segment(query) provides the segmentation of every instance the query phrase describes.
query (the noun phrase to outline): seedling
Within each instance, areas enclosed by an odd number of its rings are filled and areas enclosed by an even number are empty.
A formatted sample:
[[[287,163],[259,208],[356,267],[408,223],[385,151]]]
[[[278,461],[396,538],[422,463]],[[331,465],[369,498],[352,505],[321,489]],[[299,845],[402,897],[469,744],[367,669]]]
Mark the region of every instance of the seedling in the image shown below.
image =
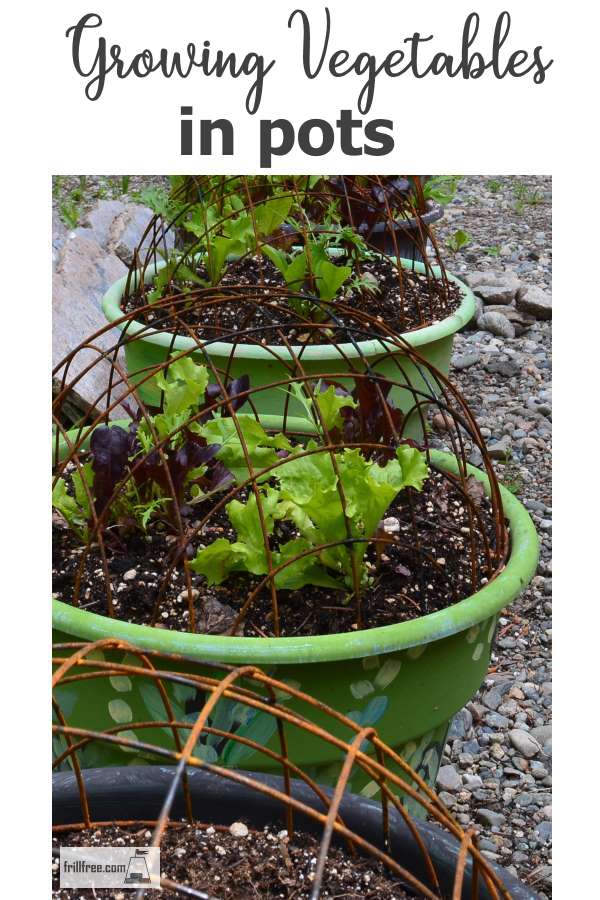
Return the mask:
[[[467,232],[461,229],[459,229],[446,239],[446,243],[449,249],[455,254],[472,242],[472,236]]]

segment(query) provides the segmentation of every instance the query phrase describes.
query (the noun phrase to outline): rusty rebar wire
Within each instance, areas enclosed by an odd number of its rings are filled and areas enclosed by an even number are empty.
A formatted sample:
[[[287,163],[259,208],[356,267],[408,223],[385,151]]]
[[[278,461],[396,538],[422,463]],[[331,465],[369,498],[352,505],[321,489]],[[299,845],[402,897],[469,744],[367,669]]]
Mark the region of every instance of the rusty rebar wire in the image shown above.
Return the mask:
[[[508,889],[477,847],[473,831],[465,831],[418,774],[369,727],[361,727],[347,717],[296,688],[269,676],[257,666],[229,666],[206,663],[194,666],[185,657],[139,650],[127,641],[104,639],[86,644],[74,642],[53,646],[53,696],[56,718],[52,732],[65,738],[66,749],[54,757],[53,768],[63,768],[67,760],[74,770],[83,820],[54,825],[56,835],[71,831],[90,831],[110,825],[129,826],[137,822],[126,815],[112,822],[92,821],[81,754],[90,744],[111,746],[155,757],[156,761],[175,766],[158,818],[137,823],[153,828],[152,846],[159,846],[166,829],[182,827],[172,816],[173,802],[181,789],[188,823],[212,824],[205,806],[198,817],[186,776],[190,770],[201,769],[282,803],[289,841],[293,840],[295,815],[303,814],[321,829],[321,841],[310,900],[319,900],[329,847],[334,834],[346,842],[350,853],[356,852],[382,864],[390,874],[431,900],[443,897],[436,866],[415,822],[402,804],[402,797],[410,798],[437,824],[456,840],[456,863],[453,897],[460,898],[468,860],[477,878],[483,878],[491,900],[510,900]],[[222,700],[229,698],[249,710],[258,708],[287,729],[292,727],[338,749],[344,757],[334,791],[323,791],[294,759],[294,743],[279,742],[279,752],[250,740],[255,752],[278,764],[282,789],[246,773],[195,756],[194,750],[203,734],[217,734],[228,741],[246,746],[249,742],[235,727],[215,729],[208,723]],[[158,688],[164,700],[166,720],[149,719],[117,725],[105,730],[93,730],[69,724],[70,717],[60,705],[61,687],[84,684],[90,676],[105,680],[126,674],[137,688],[149,683]],[[380,786],[383,849],[348,827],[339,813],[352,769],[361,771]],[[401,814],[423,862],[428,882],[419,879],[391,854],[389,805]],[[174,684],[196,689],[204,698],[201,709],[185,722],[176,721],[168,701]],[[139,733],[166,725],[174,736],[172,749],[141,738]],[[193,887],[164,878],[161,884],[181,897],[209,897]],[[294,795],[290,774],[314,792],[314,805]],[[277,697],[282,690],[304,702],[302,715]],[[342,724],[355,736],[347,741],[334,734],[330,727]],[[184,673],[170,668],[173,663],[190,665],[191,671]],[[140,889],[135,897],[144,898],[145,892]],[[103,659],[97,658],[98,649],[103,651]]]
[[[282,589],[275,584],[276,575],[305,556],[318,555],[335,544],[323,544],[274,566],[272,551],[277,542],[267,529],[260,486],[287,462],[285,458],[259,469],[253,462],[239,417],[243,414],[260,422],[265,391],[281,394],[281,428],[267,427],[267,433],[280,432],[292,442],[295,460],[314,453],[327,453],[333,467],[346,536],[335,543],[350,547],[361,541],[368,547],[388,542],[417,557],[417,583],[424,564],[441,580],[455,603],[466,596],[429,551],[423,538],[435,531],[452,539],[453,524],[443,513],[415,514],[415,490],[405,489],[406,529],[392,540],[380,535],[361,537],[351,533],[337,455],[353,448],[368,456],[399,445],[415,433],[431,467],[464,509],[469,523],[463,536],[471,593],[498,575],[507,560],[509,543],[498,484],[476,420],[455,386],[383,322],[338,302],[330,317],[339,334],[328,350],[340,360],[329,369],[307,362],[311,343],[297,344],[287,325],[270,325],[273,299],[284,307],[290,322],[294,322],[294,301],[307,298],[319,308],[327,307],[319,298],[278,288],[264,292],[247,285],[215,290],[205,288],[168,297],[123,314],[116,324],[122,334],[114,346],[101,350],[96,341],[108,331],[110,324],[80,344],[54,369],[53,378],[61,384],[53,402],[53,443],[54,485],[61,477],[72,484],[73,472],[82,473],[90,460],[89,442],[96,428],[108,422],[123,425],[144,423],[152,446],[135,454],[102,510],[96,508],[92,489],[84,477],[81,482],[91,514],[86,537],[81,541],[72,589],[59,591],[59,599],[81,606],[85,573],[97,551],[103,575],[95,577],[96,607],[100,588],[105,594],[105,615],[117,616],[110,561],[119,545],[118,526],[110,522],[111,511],[121,500],[152,453],[157,453],[164,478],[164,503],[170,514],[168,528],[174,539],[156,588],[150,624],[158,624],[167,593],[178,571],[187,606],[187,621],[178,621],[178,628],[196,631],[198,610],[203,611],[206,593],[199,578],[191,575],[187,556],[232,500],[254,495],[268,570],[248,585],[247,597],[237,611],[234,631],[240,626],[264,589],[269,591],[272,634],[280,635]],[[211,416],[232,419],[247,471],[247,478],[226,482],[203,502],[195,523],[183,518],[169,463],[170,448],[183,442],[191,427]],[[347,392],[374,391],[387,424],[389,442],[377,446],[366,440],[340,440],[327,429],[318,402],[319,386],[332,385]],[[154,422],[155,410],[147,391],[154,391],[162,406],[162,394],[156,387],[157,376],[167,376],[173,363],[190,358],[205,366],[216,393],[170,433],[159,436]],[[188,341],[184,348],[169,342],[159,360],[130,373],[117,354],[139,345],[140,340],[166,334],[164,320],[143,324],[145,313],[161,315],[166,309],[171,327]],[[97,365],[109,363],[110,377],[105,394],[94,398],[94,411],[72,428],[63,411],[69,395]],[[231,310],[248,310],[249,306],[268,318],[241,331],[231,327],[206,338],[186,320],[191,308],[200,323],[225,307]],[[270,382],[239,387],[232,399],[228,393],[243,369],[243,354],[260,346],[276,375]],[[478,449],[490,488],[486,508],[470,495],[468,456]],[[351,594],[356,627],[364,627],[362,607],[364,590],[358,576],[356,555],[350,552]],[[296,430],[297,413],[290,414],[290,403],[301,397],[316,448],[305,449],[306,436]],[[432,451],[444,445],[454,459],[454,473],[432,462]],[[399,425],[386,400],[389,392],[404,399]],[[447,425],[439,437],[429,426],[436,411]],[[225,368],[212,351],[216,345],[228,347]],[[279,341],[273,345],[260,336],[275,330]],[[92,348],[95,356],[81,367],[76,362]],[[115,418],[116,410],[126,409],[128,419]],[[363,349],[366,339],[372,346],[368,357]]]

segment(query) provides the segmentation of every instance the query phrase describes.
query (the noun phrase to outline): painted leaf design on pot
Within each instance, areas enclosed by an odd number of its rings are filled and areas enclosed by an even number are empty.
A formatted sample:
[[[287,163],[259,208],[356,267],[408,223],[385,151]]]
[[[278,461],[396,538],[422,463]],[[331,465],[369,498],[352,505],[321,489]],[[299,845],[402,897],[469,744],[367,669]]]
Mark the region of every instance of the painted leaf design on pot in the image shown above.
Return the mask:
[[[402,660],[399,658],[394,658],[390,659],[387,659],[377,673],[374,680],[377,687],[384,690],[398,675],[402,665]]]
[[[389,704],[389,697],[382,695],[371,698],[363,710],[354,710],[345,714],[358,725],[362,727],[375,725],[385,713]]]
[[[236,735],[250,739],[262,746],[267,746],[277,728],[277,722],[275,717],[266,713],[257,711],[246,724],[237,729]],[[246,761],[258,751],[236,741],[230,740],[227,744],[222,756],[223,762],[226,766],[235,767]]]
[[[108,708],[109,714],[114,721],[120,724],[131,722],[133,719],[133,712],[131,706],[125,701],[119,698],[108,701]]]

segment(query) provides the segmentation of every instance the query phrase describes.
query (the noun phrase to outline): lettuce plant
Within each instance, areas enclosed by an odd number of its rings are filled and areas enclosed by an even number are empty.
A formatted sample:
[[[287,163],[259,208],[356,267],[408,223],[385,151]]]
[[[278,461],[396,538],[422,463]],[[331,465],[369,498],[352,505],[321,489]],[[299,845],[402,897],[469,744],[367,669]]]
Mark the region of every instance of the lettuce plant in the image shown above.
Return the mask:
[[[424,453],[405,442],[396,447],[390,442],[389,415],[399,426],[401,414],[389,403],[386,383],[380,393],[362,379],[352,394],[333,384],[321,384],[306,405],[318,407],[316,418],[335,443],[343,443],[347,431],[358,442],[381,444],[382,452],[369,454],[357,448],[330,450],[313,440],[293,445],[284,433],[269,434],[253,415],[240,412],[250,385],[245,375],[224,386],[210,383],[208,369],[186,357],[172,360],[166,370],[155,378],[163,398],[161,408],[148,418],[133,422],[128,430],[118,425],[96,427],[91,438],[89,459],[69,476],[58,479],[53,492],[53,506],[84,541],[88,539],[95,516],[103,516],[104,523],[124,530],[143,529],[158,518],[176,528],[179,518],[191,515],[185,508],[208,501],[209,496],[236,483],[244,489],[243,499],[233,499],[224,506],[236,540],[220,538],[198,551],[190,566],[211,584],[219,584],[235,571],[261,576],[269,572],[265,535],[269,539],[272,566],[281,568],[274,579],[278,588],[294,590],[309,584],[352,592],[356,570],[362,587],[370,581],[364,555],[390,505],[408,486],[420,490],[428,472]]]
[[[373,257],[361,237],[349,228],[338,228],[334,231],[305,235],[304,246],[295,246],[288,250],[267,244],[262,247],[262,251],[282,274],[287,286],[291,291],[304,292],[318,297],[323,303],[323,307],[299,297],[290,299],[289,303],[299,314],[316,322],[324,321],[328,316],[327,305],[335,302],[343,288],[347,290],[355,289],[364,294],[373,294],[379,290],[378,282],[370,272],[359,274],[356,270],[356,262]],[[335,264],[335,253],[342,255],[347,264]],[[299,227],[296,233],[300,234]]]
[[[410,487],[420,490],[428,472],[424,453],[405,444],[395,449],[394,456],[383,465],[365,458],[359,449],[336,451],[334,464],[330,452],[309,440],[304,454],[289,454],[273,472],[269,483],[261,485],[246,501],[232,500],[225,508],[236,537],[235,541],[220,538],[198,552],[190,567],[205,576],[209,584],[220,584],[233,572],[246,572],[264,576],[269,570],[265,542],[258,509],[260,501],[266,536],[273,537],[277,523],[286,524],[294,536],[272,548],[271,557],[274,569],[287,563],[275,577],[275,586],[285,589],[298,589],[309,584],[350,591],[353,586],[353,560],[358,569],[362,585],[368,583],[368,572],[364,560],[369,540],[373,538],[387,509],[403,489]]]
[[[274,196],[248,210],[240,198],[229,198],[232,214],[226,215],[214,206],[206,207],[197,203],[190,211],[182,223],[183,227],[196,238],[191,252],[202,252],[205,256],[205,264],[208,275],[208,282],[199,277],[198,282],[216,286],[223,276],[229,259],[257,252],[260,240],[275,233],[287,218],[294,198],[290,196]],[[188,261],[187,268],[192,268],[192,263]]]
[[[219,441],[209,445],[202,433],[204,420],[220,420],[209,411],[199,416],[201,410],[223,397],[221,387],[208,381],[208,369],[187,357],[172,360],[166,371],[154,378],[163,395],[162,409],[146,419],[133,421],[128,430],[118,425],[96,427],[90,440],[90,459],[69,476],[71,487],[65,477],[58,479],[53,490],[52,505],[80,537],[86,539],[93,519],[92,505],[97,516],[104,514],[107,523],[146,529],[151,519],[161,515],[174,523],[186,502],[200,498],[232,481],[232,476],[216,457],[221,448]],[[250,385],[246,375],[232,382],[225,388],[228,404],[221,404],[219,415],[227,415],[228,405],[235,412],[246,399],[240,396]],[[162,454],[157,447],[157,442],[161,442]],[[189,420],[198,415],[198,421]]]

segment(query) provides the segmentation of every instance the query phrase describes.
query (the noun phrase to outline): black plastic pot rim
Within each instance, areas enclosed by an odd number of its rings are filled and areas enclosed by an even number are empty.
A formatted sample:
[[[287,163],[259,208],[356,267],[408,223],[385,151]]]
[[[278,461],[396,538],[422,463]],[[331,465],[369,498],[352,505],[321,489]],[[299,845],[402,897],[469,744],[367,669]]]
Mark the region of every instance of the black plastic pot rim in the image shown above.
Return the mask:
[[[128,766],[84,770],[83,777],[92,821],[103,822],[131,820],[150,821],[158,817],[176,769],[168,766]],[[284,807],[279,801],[254,789],[203,770],[188,767],[187,772],[193,810],[198,810],[198,821],[225,826],[242,819],[255,829],[268,825],[285,825]],[[415,820],[416,827],[432,859],[443,892],[452,893],[459,842],[435,824]],[[362,796],[346,794],[339,810],[345,826],[383,850],[381,805]],[[422,854],[407,825],[395,809],[390,809],[390,854],[425,884],[429,881]],[[58,772],[53,775],[53,825],[79,824],[83,818],[75,775],[71,772]],[[514,900],[539,900],[538,895],[499,866],[492,865]],[[322,813],[324,806],[312,790],[301,781],[293,780],[292,796]],[[321,825],[310,817],[294,812],[295,828],[321,837]],[[272,787],[284,792],[282,777],[239,772]],[[184,795],[179,785],[171,811],[171,819],[185,818]],[[471,891],[472,868],[470,859],[466,867],[461,900],[474,900]],[[490,895],[481,877],[476,900],[489,900]],[[332,791],[324,787],[324,792],[330,796]]]
[[[443,207],[430,200],[427,203],[428,208],[426,212],[419,217],[420,222],[426,226],[442,218],[444,211]],[[394,226],[395,230],[400,230],[409,232],[418,230],[418,224],[416,216],[409,218],[398,218],[394,219]],[[370,229],[365,233],[380,233],[389,229],[388,223],[384,222],[378,222]]]

